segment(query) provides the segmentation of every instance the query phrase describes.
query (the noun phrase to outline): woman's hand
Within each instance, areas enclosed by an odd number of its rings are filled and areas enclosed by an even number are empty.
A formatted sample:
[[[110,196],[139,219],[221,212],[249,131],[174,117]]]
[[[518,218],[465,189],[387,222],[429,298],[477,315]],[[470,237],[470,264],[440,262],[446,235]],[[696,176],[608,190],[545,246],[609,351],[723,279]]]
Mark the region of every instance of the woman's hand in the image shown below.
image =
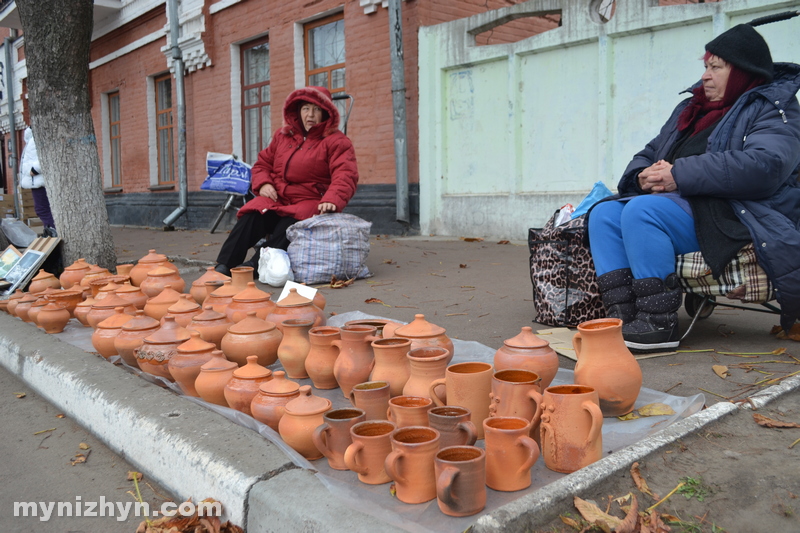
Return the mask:
[[[262,186],[259,191],[259,195],[265,197],[269,198],[274,201],[277,201],[278,197],[277,192],[274,186],[268,183]]]
[[[663,160],[660,160],[642,171],[638,176],[640,186],[643,191],[656,193],[661,192],[671,192],[677,190],[677,185],[674,180],[671,170],[673,165]]]
[[[335,204],[328,202],[323,202],[318,205],[318,209],[320,215],[321,214],[336,212],[337,209]]]

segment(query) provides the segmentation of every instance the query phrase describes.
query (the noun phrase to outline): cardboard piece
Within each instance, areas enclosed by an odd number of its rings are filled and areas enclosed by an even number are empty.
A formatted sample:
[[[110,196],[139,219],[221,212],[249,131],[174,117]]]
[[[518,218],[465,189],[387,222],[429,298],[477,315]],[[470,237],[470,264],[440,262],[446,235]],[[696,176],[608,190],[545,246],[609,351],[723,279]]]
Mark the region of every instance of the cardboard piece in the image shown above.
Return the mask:
[[[572,343],[572,339],[576,330],[564,327],[547,329],[537,330],[536,335],[549,342],[550,346],[558,353],[574,361],[578,360]],[[641,354],[633,353],[635,359],[640,360],[676,354],[676,351],[663,351],[665,352],[642,353]]]

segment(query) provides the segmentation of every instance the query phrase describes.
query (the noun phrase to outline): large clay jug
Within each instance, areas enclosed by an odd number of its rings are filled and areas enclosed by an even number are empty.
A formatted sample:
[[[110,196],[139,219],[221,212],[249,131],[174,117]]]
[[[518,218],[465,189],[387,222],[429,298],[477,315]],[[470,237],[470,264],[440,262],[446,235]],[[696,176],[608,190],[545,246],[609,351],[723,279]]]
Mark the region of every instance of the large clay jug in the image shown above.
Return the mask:
[[[228,359],[242,365],[246,363],[248,356],[257,355],[259,364],[266,367],[274,363],[277,359],[277,351],[283,336],[273,323],[258,318],[252,310],[245,319],[236,324],[231,325],[221,341],[221,348]]]
[[[206,287],[206,282],[216,280],[226,280],[231,278],[221,273],[217,272],[213,266],[209,266],[206,270],[197,280],[193,281],[189,292],[191,295],[199,305],[203,305],[204,301],[208,295]]]
[[[622,335],[622,320],[615,318],[604,318],[588,321],[578,325],[578,329],[573,338],[573,344],[577,357],[577,363],[574,370],[575,384],[593,387],[599,395],[600,408],[605,417],[622,416],[632,411],[642,385],[642,373],[639,364],[625,344]]]
[[[531,327],[525,326],[518,335],[504,341],[503,346],[496,351],[494,358],[494,367],[496,371],[512,369],[521,369],[533,371],[541,378],[540,392],[549,386],[556,375],[559,365],[558,355],[550,346],[548,342],[535,335]]]
[[[189,331],[179,326],[172,317],[167,316],[160,328],[144,339],[142,346],[135,351],[137,362],[141,370],[152,375],[174,381],[168,369],[169,360],[175,355],[178,346],[190,339]]]
[[[142,310],[137,310],[132,319],[124,324],[114,340],[114,346],[117,352],[126,364],[135,368],[139,368],[135,352],[142,344],[144,339],[159,329],[161,325],[159,321],[150,317],[146,316]]]
[[[330,400],[313,395],[309,385],[302,385],[299,391],[299,396],[286,404],[284,414],[279,423],[279,432],[284,442],[307,459],[313,460],[324,457],[313,442],[313,432],[324,422],[322,414],[330,410],[332,404]]]
[[[410,376],[410,366],[407,356],[411,343],[409,339],[394,337],[380,339],[373,341],[372,345],[375,363],[369,379],[373,381],[384,381],[389,384],[390,396],[395,397],[403,394],[403,389]]]
[[[374,364],[374,357],[371,342],[379,339],[376,335],[376,327],[361,325],[352,325],[340,328],[341,339],[331,343],[341,349],[334,365],[334,375],[340,387],[345,398],[349,398],[351,389],[354,385],[368,381]]]
[[[445,328],[438,326],[427,321],[424,314],[416,314],[414,320],[410,323],[394,330],[393,336],[402,337],[410,339],[412,343],[411,348],[428,347],[438,347],[447,349],[449,353],[447,363],[451,362],[454,352],[454,346],[451,340],[446,334]]]
[[[285,371],[274,371],[272,380],[261,384],[259,392],[253,399],[251,403],[251,413],[255,419],[267,425],[275,431],[279,432],[279,423],[285,412],[285,405],[290,401],[299,396],[299,384],[286,378]]]
[[[409,362],[410,372],[410,376],[403,389],[403,395],[410,396],[416,396],[430,398],[429,388],[431,383],[438,379],[444,378],[448,362],[451,356],[451,352],[445,348],[437,347],[422,347],[410,350],[407,355]]]
[[[269,293],[256,288],[255,283],[251,281],[247,285],[245,289],[235,294],[225,310],[226,316],[233,322],[238,322],[246,318],[250,311],[254,311],[258,318],[273,322],[268,317],[275,307],[275,303],[271,301]]]
[[[309,329],[309,338],[310,348],[305,363],[306,370],[315,388],[322,390],[338,388],[338,384],[333,372],[334,366],[339,354],[339,347],[332,342],[340,339],[340,332],[339,328],[327,326],[321,326]]]
[[[253,399],[258,393],[260,385],[272,379],[272,371],[258,364],[258,356],[252,355],[247,357],[247,363],[238,369],[234,370],[232,379],[227,383],[224,389],[225,398],[229,406],[248,415],[252,415],[250,407]]]
[[[277,351],[277,356],[281,363],[288,377],[294,379],[304,379],[309,377],[305,367],[305,362],[310,350],[309,331],[313,325],[313,321],[307,319],[302,318],[298,319],[288,319],[283,322],[283,337]]]
[[[233,324],[225,314],[214,311],[211,305],[205,305],[202,312],[194,316],[187,329],[198,331],[203,340],[213,343],[220,349],[222,339],[227,332],[229,327]]]
[[[200,397],[195,387],[195,382],[200,372],[201,366],[213,358],[212,351],[216,348],[214,344],[205,341],[201,339],[199,333],[195,331],[190,331],[190,339],[184,343],[178,346],[175,354],[169,361],[168,366],[168,370],[186,396]]]
[[[296,289],[292,288],[287,296],[275,304],[275,305],[266,319],[275,323],[281,331],[283,327],[283,321],[289,319],[300,319],[311,320],[314,327],[322,326],[326,325],[326,320],[325,313],[313,303],[313,301],[298,294]]]
[[[228,382],[232,379],[234,371],[239,368],[238,364],[227,360],[221,350],[214,350],[212,353],[212,358],[201,366],[197,379],[195,381],[195,388],[200,398],[207,402],[226,407],[229,407],[224,395],[224,389]]]

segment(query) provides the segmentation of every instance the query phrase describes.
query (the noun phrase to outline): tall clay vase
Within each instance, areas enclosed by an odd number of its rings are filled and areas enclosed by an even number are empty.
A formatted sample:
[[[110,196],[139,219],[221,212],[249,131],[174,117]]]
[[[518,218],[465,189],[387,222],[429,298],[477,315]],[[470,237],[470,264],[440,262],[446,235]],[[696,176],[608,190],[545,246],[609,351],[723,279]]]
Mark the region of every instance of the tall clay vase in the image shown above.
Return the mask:
[[[204,301],[208,295],[206,284],[207,281],[218,280],[223,280],[230,279],[229,277],[221,273],[217,272],[213,266],[209,266],[206,270],[197,280],[193,281],[189,292],[194,299],[199,305],[203,305]]]
[[[254,282],[254,267],[244,266],[240,266],[231,269],[231,285],[240,292],[247,288],[249,282]]]
[[[334,375],[345,397],[349,398],[351,389],[354,385],[368,381],[374,365],[374,355],[372,350],[371,343],[380,337],[375,336],[376,328],[371,326],[353,325],[340,328],[341,339],[332,343],[340,348],[340,353],[334,365]]]
[[[575,384],[593,387],[599,395],[600,408],[605,417],[622,416],[632,411],[642,385],[642,373],[639,364],[625,344],[622,335],[622,320],[614,318],[603,318],[585,322],[579,325],[573,339],[573,344],[577,357],[577,362],[574,372]]]
[[[251,403],[251,411],[253,418],[267,425],[275,431],[279,432],[279,423],[285,412],[285,405],[290,401],[299,396],[299,384],[287,379],[284,371],[274,371],[273,379],[260,385],[258,394],[253,399]]]
[[[201,339],[199,333],[195,331],[190,331],[190,339],[184,343],[178,346],[175,354],[169,361],[168,366],[168,370],[186,396],[200,397],[195,387],[195,382],[200,372],[201,366],[213,358],[212,352],[217,347],[213,344],[205,341]]]
[[[315,388],[322,390],[334,389],[339,386],[333,372],[334,366],[340,351],[338,346],[332,343],[340,338],[340,328],[326,326],[322,326],[309,329],[309,338],[310,348],[305,363],[306,370]]]
[[[286,404],[284,414],[279,423],[279,433],[284,442],[308,460],[320,459],[323,455],[313,442],[313,432],[324,422],[323,414],[331,409],[331,400],[313,395],[309,385],[302,385],[299,391],[299,396]]]
[[[409,361],[410,375],[408,380],[403,388],[403,395],[410,396],[417,396],[430,398],[430,394],[429,389],[432,382],[438,379],[444,378],[448,362],[451,357],[451,352],[445,348],[437,347],[423,347],[410,350],[407,355]]]
[[[525,489],[531,485],[531,469],[540,455],[539,445],[529,436],[530,430],[530,424],[527,420],[515,417],[498,417],[485,419],[484,424],[486,459],[486,485],[495,490],[510,492]]]
[[[135,352],[139,368],[143,371],[157,377],[161,377],[170,381],[174,381],[168,369],[169,360],[175,355],[178,346],[190,339],[189,331],[179,326],[172,317],[166,317],[162,326],[153,333],[144,339],[143,343]]]
[[[39,314],[38,319],[39,326],[48,334],[58,333],[62,332],[70,318],[70,314],[63,303],[50,302],[42,308]]]
[[[455,446],[443,448],[434,458],[438,506],[443,513],[450,516],[468,516],[480,512],[485,506],[487,497],[486,488],[486,463],[485,450],[472,446]]]
[[[576,385],[550,386],[543,394],[543,409],[540,432],[542,447],[542,455],[547,468],[556,472],[571,473],[591,464],[602,458],[602,434],[603,416],[600,410],[597,392],[591,387]]]
[[[557,373],[559,366],[558,356],[548,343],[534,334],[530,326],[521,327],[521,333],[504,341],[503,346],[496,351],[494,358],[494,365],[495,371],[499,371],[511,369],[520,369],[529,370],[538,374],[541,379],[540,392],[549,386]]]
[[[436,484],[434,464],[434,459],[439,450],[439,432],[432,428],[420,426],[410,426],[397,429],[391,435],[392,451],[385,460],[386,473],[395,481],[396,495],[399,500],[405,503],[414,504],[427,502],[436,498]]]
[[[98,323],[91,337],[91,341],[98,353],[107,359],[118,354],[115,344],[116,337],[121,333],[123,326],[135,317],[125,313],[124,307],[118,307],[114,309],[114,314]]]
[[[257,355],[258,363],[265,367],[274,363],[277,359],[277,351],[283,336],[273,323],[257,318],[255,311],[251,311],[245,319],[229,327],[227,332],[223,337],[220,344],[222,350],[228,359],[236,362],[243,366],[251,355]]]
[[[207,402],[226,407],[229,407],[224,395],[224,389],[228,382],[232,379],[234,371],[239,368],[238,364],[227,360],[221,350],[214,350],[212,353],[212,358],[200,367],[200,371],[195,382],[195,388],[200,398]]]
[[[234,323],[229,320],[225,314],[214,311],[211,305],[205,305],[202,312],[194,316],[187,329],[198,331],[202,339],[215,344],[218,350],[221,348],[221,342],[228,329]]]
[[[252,415],[250,407],[253,399],[258,393],[260,385],[272,379],[272,371],[258,364],[258,356],[252,355],[247,357],[247,363],[238,369],[234,370],[232,379],[225,385],[224,392],[225,399],[230,407],[248,415]]]
[[[412,342],[408,339],[395,337],[379,339],[372,342],[375,363],[369,381],[386,381],[389,385],[390,393],[392,397],[403,395],[403,389],[410,376],[410,366],[407,356]]]
[[[288,377],[294,379],[304,379],[309,377],[305,367],[305,363],[310,349],[310,344],[308,332],[313,327],[313,320],[302,319],[288,319],[283,322],[283,337],[277,351],[277,356],[281,363]]]
[[[423,347],[436,347],[448,349],[449,355],[447,362],[449,364],[454,354],[454,346],[452,341],[446,334],[445,328],[438,326],[427,321],[424,314],[416,314],[414,320],[410,323],[397,328],[393,331],[393,336],[408,338],[412,341],[412,349]],[[384,336],[386,336],[386,328],[384,328]]]
[[[145,338],[149,336],[159,329],[161,325],[159,321],[150,317],[146,316],[142,310],[137,310],[132,319],[124,324],[114,340],[114,346],[117,352],[126,364],[135,368],[139,368],[135,352],[142,344]]]

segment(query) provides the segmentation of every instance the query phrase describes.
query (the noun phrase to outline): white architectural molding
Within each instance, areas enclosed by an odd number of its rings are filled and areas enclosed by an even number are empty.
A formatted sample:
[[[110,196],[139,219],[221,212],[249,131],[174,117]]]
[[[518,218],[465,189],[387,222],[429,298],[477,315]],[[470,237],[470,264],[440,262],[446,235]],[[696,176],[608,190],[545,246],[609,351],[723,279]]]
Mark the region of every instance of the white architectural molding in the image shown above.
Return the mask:
[[[371,14],[376,12],[379,6],[383,8],[388,8],[388,0],[359,0],[359,5],[364,8],[364,14]]]
[[[122,8],[111,15],[99,21],[95,21],[93,32],[92,39],[95,40],[135,20],[155,8],[166,3],[166,0],[122,0]]]
[[[22,113],[23,106],[22,79],[27,76],[26,59],[19,61],[19,50],[24,44],[24,40],[20,38],[13,42],[13,48],[11,51],[11,55],[13,66],[13,90],[15,114],[14,127],[15,130],[20,130],[26,127]],[[3,42],[0,46],[0,61],[3,65],[2,79],[1,82],[3,97],[0,101],[0,133],[5,134],[9,133],[11,129],[8,110],[8,96],[10,92],[8,87],[6,87],[5,62],[5,45]]]
[[[243,0],[220,0],[210,6],[209,11],[210,14],[214,14],[219,12],[225,9],[241,2]]]
[[[189,73],[211,65],[211,58],[207,55],[201,34],[205,29],[205,19],[202,12],[203,0],[182,0],[178,8],[179,12],[180,26],[178,44],[181,50],[184,68]],[[170,26],[169,19],[164,30],[168,37],[167,42],[162,49],[170,66],[170,72],[174,71],[171,48]],[[169,18],[169,12],[166,17]]]
[[[113,52],[94,61],[89,64],[91,70],[116,59],[134,51],[165,36],[165,31],[160,29],[120,48]]]

